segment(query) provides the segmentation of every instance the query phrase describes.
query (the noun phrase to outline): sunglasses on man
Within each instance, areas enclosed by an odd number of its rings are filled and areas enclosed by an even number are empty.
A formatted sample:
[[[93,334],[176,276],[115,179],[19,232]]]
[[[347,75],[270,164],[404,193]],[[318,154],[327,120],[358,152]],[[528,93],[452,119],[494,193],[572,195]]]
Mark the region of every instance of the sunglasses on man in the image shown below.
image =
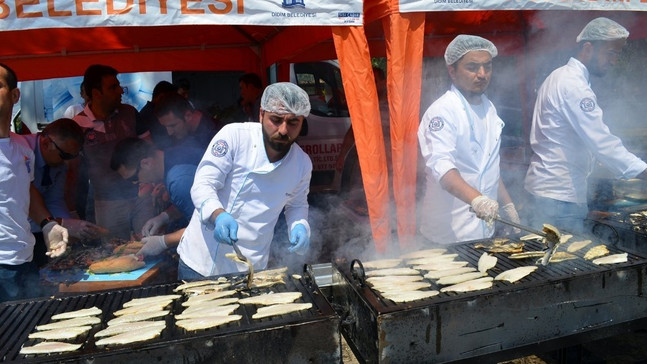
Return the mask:
[[[59,147],[53,139],[49,136],[47,136],[51,143],[54,145],[58,152],[59,156],[62,160],[71,160],[77,158],[79,155],[79,153],[75,154],[71,154],[66,152]]]

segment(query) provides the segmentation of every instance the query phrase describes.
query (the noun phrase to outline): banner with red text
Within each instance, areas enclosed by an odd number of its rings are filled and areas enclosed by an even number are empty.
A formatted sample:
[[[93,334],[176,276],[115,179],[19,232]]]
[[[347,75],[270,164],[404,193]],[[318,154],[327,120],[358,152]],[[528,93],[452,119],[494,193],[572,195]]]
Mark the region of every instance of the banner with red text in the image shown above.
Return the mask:
[[[445,11],[466,10],[582,10],[647,11],[647,0],[399,0],[399,12]]]
[[[362,0],[0,0],[0,31],[49,28],[85,27],[134,26],[147,26],[192,24],[269,25],[363,25],[363,13]]]

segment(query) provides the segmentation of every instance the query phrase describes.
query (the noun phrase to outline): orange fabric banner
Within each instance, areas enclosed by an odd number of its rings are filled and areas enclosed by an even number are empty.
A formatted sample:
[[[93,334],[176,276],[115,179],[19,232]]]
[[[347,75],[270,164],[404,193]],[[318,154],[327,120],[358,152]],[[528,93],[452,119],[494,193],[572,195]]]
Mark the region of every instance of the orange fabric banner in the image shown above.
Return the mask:
[[[412,247],[416,233],[416,182],[418,149],[417,134],[419,120],[422,68],[422,56],[424,37],[425,13],[412,13],[406,14],[392,13],[383,22],[387,47],[387,80],[389,107],[392,167],[393,171],[393,187],[397,218],[398,237],[401,248]]]
[[[377,94],[367,41],[363,27],[333,27],[333,38],[340,65],[345,94],[349,108],[358,156],[364,185],[375,248],[378,253],[385,253],[390,236],[391,228],[387,212],[388,206],[388,179],[386,163],[386,159]]]

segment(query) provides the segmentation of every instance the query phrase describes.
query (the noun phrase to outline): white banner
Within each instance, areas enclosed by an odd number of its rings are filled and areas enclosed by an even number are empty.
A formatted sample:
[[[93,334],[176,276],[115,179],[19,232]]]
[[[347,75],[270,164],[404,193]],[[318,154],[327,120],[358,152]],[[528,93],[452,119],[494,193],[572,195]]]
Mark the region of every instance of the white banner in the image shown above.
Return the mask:
[[[123,26],[147,26],[193,24],[269,25],[363,25],[363,0],[0,0],[0,30],[18,30],[46,28]]]
[[[647,11],[647,1],[643,0],[399,0],[399,8],[400,12],[452,11],[461,10],[614,10]]]

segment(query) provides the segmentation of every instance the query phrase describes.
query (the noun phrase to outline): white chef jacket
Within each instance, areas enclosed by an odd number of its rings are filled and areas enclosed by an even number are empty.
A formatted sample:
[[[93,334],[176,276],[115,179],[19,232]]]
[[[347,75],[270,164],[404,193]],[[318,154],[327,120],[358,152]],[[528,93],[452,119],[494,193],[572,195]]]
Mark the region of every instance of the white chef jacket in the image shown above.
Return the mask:
[[[603,119],[603,113],[589,84],[589,73],[584,64],[571,57],[568,63],[552,72],[540,87],[535,105],[530,136],[530,142],[533,153],[525,180],[525,189],[536,196],[574,203],[587,203],[587,177],[591,173],[594,157],[604,163],[614,174],[616,178],[633,178],[647,168],[647,164],[626,149],[619,138],[611,134]]]
[[[233,123],[223,127],[212,140],[197,169],[191,194],[196,209],[182,237],[177,250],[183,262],[204,277],[248,270],[246,265],[234,262],[224,255],[233,252],[232,247],[216,242],[212,225],[208,227],[210,215],[218,208],[222,208],[232,215],[238,224],[238,245],[241,251],[253,264],[255,269],[266,269],[275,225],[283,208],[289,231],[297,224],[303,224],[310,235],[310,228],[307,221],[308,209],[308,195],[312,169],[312,164],[307,154],[295,143],[283,159],[273,163],[268,160],[263,141],[262,123]]]
[[[494,227],[488,225],[469,210],[470,206],[442,188],[439,181],[450,169],[456,169],[467,183],[487,197],[497,201],[500,174],[499,157],[501,133],[505,124],[498,116],[494,106],[485,95],[481,95],[485,119],[479,118],[460,92],[453,84],[451,89],[434,102],[425,113],[418,130],[418,139],[425,166],[427,185],[421,213],[421,234],[432,241],[441,244],[491,237],[494,232]]]

